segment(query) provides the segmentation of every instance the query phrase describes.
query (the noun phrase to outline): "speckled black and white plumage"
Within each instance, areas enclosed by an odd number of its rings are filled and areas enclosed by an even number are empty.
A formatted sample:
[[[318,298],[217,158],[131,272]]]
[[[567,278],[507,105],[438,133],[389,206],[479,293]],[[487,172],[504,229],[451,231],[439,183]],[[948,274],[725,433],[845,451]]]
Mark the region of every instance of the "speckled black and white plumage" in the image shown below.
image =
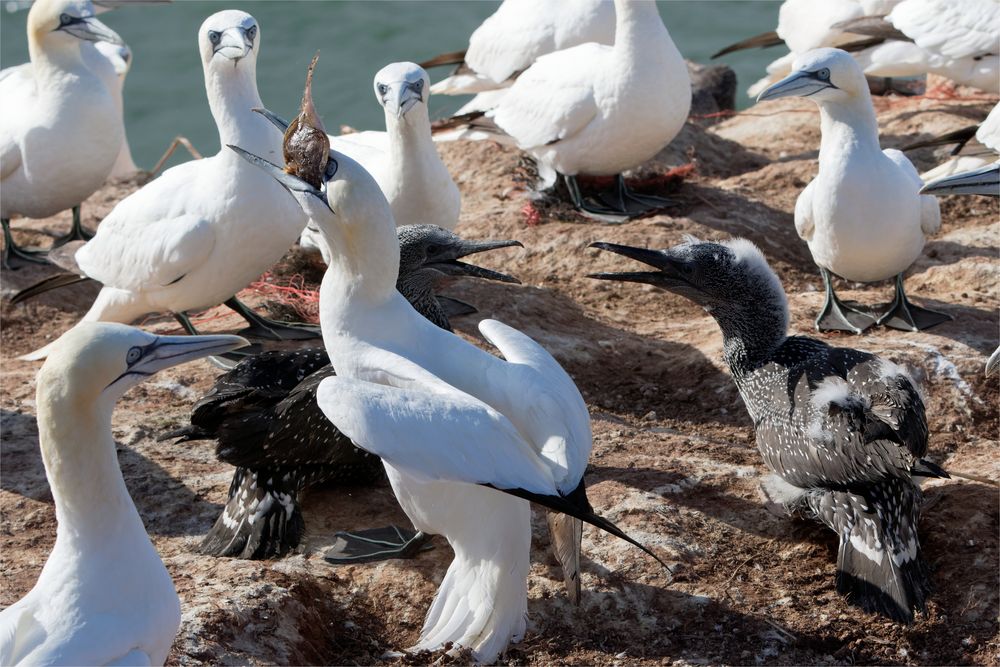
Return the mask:
[[[190,425],[164,435],[188,440],[215,439],[218,459],[236,467],[225,508],[197,549],[204,554],[258,559],[282,556],[298,546],[303,535],[304,525],[299,504],[299,494],[312,485],[328,482],[340,484],[370,484],[385,477],[381,459],[356,447],[327,420],[314,399],[319,382],[333,373],[326,350],[321,347],[287,351],[269,351],[247,359],[218,378],[210,391],[193,406]],[[434,282],[444,274],[463,274],[516,282],[510,277],[456,261],[455,255],[505,245],[467,243],[452,233],[431,225],[400,227],[400,271],[397,288],[419,312],[440,327],[451,330],[447,315],[433,292]]]
[[[786,297],[779,281],[758,250],[748,242],[704,243],[694,240],[661,253],[602,244],[598,246],[661,268],[657,273],[597,274],[601,278],[646,282],[683,295],[705,307],[717,321],[724,334],[724,356],[755,427],[758,448],[773,474],[763,481],[764,492],[787,509],[817,519],[840,535],[836,588],[854,604],[902,622],[911,622],[914,610],[923,610],[930,588],[928,568],[921,553],[917,531],[921,494],[913,476],[947,476],[938,466],[922,459],[927,450],[928,432],[923,403],[913,382],[903,369],[872,354],[848,348],[836,348],[813,338],[786,335],[788,318]]]

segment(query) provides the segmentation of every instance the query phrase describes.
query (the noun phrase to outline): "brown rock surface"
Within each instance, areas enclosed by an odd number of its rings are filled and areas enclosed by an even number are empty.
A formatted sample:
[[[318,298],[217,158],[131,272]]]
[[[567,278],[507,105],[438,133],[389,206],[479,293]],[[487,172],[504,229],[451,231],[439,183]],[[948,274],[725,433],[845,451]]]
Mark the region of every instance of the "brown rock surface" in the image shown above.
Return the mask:
[[[671,213],[611,227],[578,218],[565,205],[527,199],[518,177],[523,168],[517,153],[492,143],[448,144],[440,148],[465,197],[459,232],[471,238],[517,238],[526,249],[493,254],[483,262],[521,277],[523,286],[457,281],[444,291],[534,336],[564,363],[591,407],[595,438],[588,480],[593,506],[673,564],[672,578],[635,548],[591,528],[585,529],[582,607],[568,606],[540,513],[536,516],[527,637],[504,658],[510,664],[770,664],[839,663],[998,663],[998,495],[997,488],[958,479],[930,481],[920,533],[937,587],[927,615],[905,628],[847,606],[833,589],[836,537],[822,527],[769,515],[757,494],[757,478],[763,469],[743,406],[721,359],[721,336],[709,315],[676,297],[644,286],[597,283],[584,274],[620,266],[613,257],[586,248],[594,240],[663,247],[679,242],[685,233],[711,239],[743,234],[761,245],[789,291],[793,331],[809,333],[822,297],[819,278],[791,223],[795,198],[815,172],[819,133],[816,108],[806,101],[765,104],[705,129],[692,123],[646,172],[694,161],[697,172],[678,188]],[[336,530],[406,522],[388,487],[314,490],[303,503],[309,534],[302,553],[279,561],[254,562],[196,556],[191,548],[217,517],[226,494],[232,469],[215,461],[211,443],[157,443],[155,435],[184,421],[193,400],[208,388],[217,371],[199,362],[167,371],[132,391],[120,403],[113,422],[125,481],[182,597],[183,623],[169,659],[174,663],[373,663],[384,651],[412,645],[452,554],[444,541],[414,560],[333,569],[319,557]],[[998,380],[983,378],[984,360],[998,343],[998,204],[994,199],[950,197],[942,200],[943,225],[906,281],[915,300],[952,313],[956,320],[921,334],[877,329],[861,337],[829,336],[831,342],[873,350],[913,369],[927,391],[931,458],[950,470],[1000,478]],[[10,604],[31,589],[54,541],[55,517],[38,449],[34,410],[34,364],[15,359],[59,335],[85,311],[95,288],[83,284],[14,308],[5,298],[51,271],[43,267],[3,273],[0,519],[0,604]],[[986,115],[991,101],[908,99],[877,101],[884,147],[959,127]],[[136,183],[107,185],[84,204],[85,223],[93,227]],[[69,211],[44,221],[14,220],[19,241],[39,242],[69,227]],[[843,285],[842,295],[866,303],[888,302],[891,285]],[[216,308],[200,319],[209,331],[239,328],[240,320]],[[912,155],[920,171],[935,165],[945,152],[924,149]],[[464,336],[479,343],[473,316],[456,323]],[[171,319],[158,316],[145,323],[156,331],[176,330]],[[530,226],[533,207],[543,221]]]

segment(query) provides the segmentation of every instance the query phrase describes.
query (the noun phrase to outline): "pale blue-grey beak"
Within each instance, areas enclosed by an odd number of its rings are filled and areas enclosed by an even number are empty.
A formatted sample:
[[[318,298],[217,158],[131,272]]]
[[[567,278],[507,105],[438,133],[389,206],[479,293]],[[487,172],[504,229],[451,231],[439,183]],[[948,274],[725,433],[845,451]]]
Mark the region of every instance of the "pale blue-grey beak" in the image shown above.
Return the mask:
[[[760,93],[756,101],[770,100],[793,96],[808,97],[822,90],[829,88],[837,88],[830,80],[830,73],[828,69],[824,68],[814,72],[806,71],[795,72],[772,85]]]
[[[81,40],[95,42],[106,42],[117,45],[124,45],[122,38],[107,26],[93,16],[87,17],[75,17],[63,12],[60,16],[60,24],[55,30],[63,31]]]
[[[237,61],[247,56],[253,47],[253,40],[248,37],[243,29],[238,27],[232,27],[223,31],[220,39],[213,49],[213,53],[218,54],[230,60]]]
[[[267,160],[236,146],[227,144],[228,147],[249,162],[273,177],[287,190],[295,196],[295,193],[301,193],[313,196],[322,201],[324,206],[333,213],[324,191],[316,188],[309,183],[288,172]],[[323,181],[328,181],[332,176],[329,163]],[[332,169],[336,171],[336,165]]]
[[[128,367],[125,372],[108,385],[109,387],[119,381],[130,376],[150,376],[161,370],[200,358],[224,353],[247,346],[249,342],[240,336],[230,335],[184,335],[180,336],[157,336],[153,342],[145,346],[132,348],[129,352]]]
[[[423,101],[423,80],[414,82],[401,81],[385,84],[387,90],[382,95],[382,101],[387,112],[401,118],[418,102]]]
[[[1000,197],[1000,161],[981,168],[936,179],[921,187],[920,194],[948,195],[961,194],[973,194]]]

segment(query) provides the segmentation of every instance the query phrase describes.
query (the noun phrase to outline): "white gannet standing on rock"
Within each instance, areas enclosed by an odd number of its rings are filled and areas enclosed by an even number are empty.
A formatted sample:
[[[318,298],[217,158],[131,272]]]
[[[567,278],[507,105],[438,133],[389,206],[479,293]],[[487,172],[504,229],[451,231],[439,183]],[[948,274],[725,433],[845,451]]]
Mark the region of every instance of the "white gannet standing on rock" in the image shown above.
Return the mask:
[[[83,277],[61,274],[25,290],[16,300],[89,277],[104,285],[83,321],[129,322],[149,312],[171,312],[191,334],[196,331],[185,313],[225,303],[251,323],[247,334],[271,337],[314,337],[316,333],[263,319],[233,296],[265,271],[290,248],[307,221],[300,208],[283,191],[282,187],[224,147],[217,155],[175,166],[119,203],[103,221],[94,239],[80,247],[73,258]],[[208,17],[199,30],[199,43],[209,103],[223,145],[238,142],[279,160],[282,135],[253,109],[262,105],[256,86],[255,65],[260,43],[259,25],[249,13],[228,9]],[[43,358],[44,348],[25,358]]]
[[[530,338],[494,320],[482,321],[479,329],[507,357],[505,362],[425,320],[396,289],[399,264],[399,245],[390,207],[372,177],[353,160],[332,151],[321,189],[239,148],[232,148],[285,184],[323,234],[333,255],[321,287],[321,321],[327,353],[339,376],[322,380],[316,401],[337,428],[359,446],[381,457],[400,504],[420,533],[443,534],[457,554],[428,613],[416,650],[437,650],[446,644],[471,651],[475,661],[487,663],[524,634],[531,531],[528,499],[579,519],[549,521],[567,579],[579,584],[581,518],[637,545],[613,524],[595,515],[587,500],[583,478],[591,446],[590,416],[577,388],[557,362]]]
[[[921,330],[951,319],[948,315],[921,308],[909,302],[903,290],[903,273],[923,251],[926,236],[940,229],[940,211],[935,198],[918,194],[922,183],[912,163],[897,149],[880,149],[877,121],[866,81],[857,63],[843,50],[826,48],[810,51],[796,60],[793,74],[763,91],[757,101],[793,96],[805,97],[819,104],[822,130],[818,173],[798,197],[795,209],[795,226],[800,237],[808,243],[812,256],[823,274],[827,300],[816,321],[818,331],[843,330],[860,333],[874,323],[904,330]],[[888,310],[876,319],[841,302],[833,292],[831,273],[852,281],[871,283],[895,277],[895,297]]]
[[[615,0],[615,39],[613,47],[591,42],[543,56],[518,78],[487,116],[523,150],[536,159],[545,188],[554,184],[557,174],[562,174],[576,208],[595,217],[617,221],[663,208],[667,200],[629,192],[620,173],[651,159],[679,133],[687,118],[691,101],[691,86],[687,66],[660,18],[656,3],[651,0]],[[602,198],[601,203],[586,202],[575,179],[577,175],[617,175],[617,191]]]
[[[444,65],[459,65],[451,75],[437,83],[430,89],[434,94],[459,95],[492,91],[509,86],[518,75],[529,67],[541,56],[589,42],[612,44],[614,40],[615,20],[612,0],[505,0],[470,36],[468,48],[464,51],[439,55],[420,64],[426,68]],[[484,110],[490,106],[483,107],[475,103],[463,107],[463,111]]]
[[[55,545],[34,587],[25,597],[0,612],[0,665],[74,664],[79,665],[163,665],[180,623],[180,603],[172,581],[149,537],[124,482],[118,462],[111,421],[115,402],[128,390],[159,370],[212,354],[218,354],[247,344],[237,336],[158,336],[119,324],[89,323],[70,330],[53,344],[51,354],[37,375],[37,399],[39,442],[58,522]]]
[[[710,313],[722,329],[724,357],[754,425],[758,449],[773,474],[763,479],[763,491],[772,503],[824,523],[839,535],[836,586],[849,602],[904,623],[912,622],[914,610],[923,610],[931,588],[929,569],[919,545],[918,520],[922,496],[914,477],[949,477],[938,465],[926,460],[928,430],[923,402],[913,380],[901,367],[861,350],[832,347],[817,339],[787,335],[789,316],[786,296],[779,280],[757,247],[742,238],[714,244],[691,238],[686,243],[661,251],[597,242],[593,246],[654,266],[655,271],[591,274],[598,279],[647,283],[690,299]]]
[[[69,236],[61,238],[57,243],[83,237],[80,222],[80,204],[104,183],[118,156],[124,134],[121,112],[105,82],[114,76],[111,64],[101,57],[89,42],[123,43],[118,35],[96,18],[91,0],[37,0],[28,13],[27,28],[30,64],[0,70],[0,102],[4,109],[0,117],[0,188],[3,192],[0,214],[5,244],[2,264],[8,267],[11,256],[28,261],[45,262],[39,253],[22,250],[14,244],[10,231],[10,217],[17,215],[32,218],[45,218],[72,207],[74,225]],[[85,46],[92,57],[84,57]]]

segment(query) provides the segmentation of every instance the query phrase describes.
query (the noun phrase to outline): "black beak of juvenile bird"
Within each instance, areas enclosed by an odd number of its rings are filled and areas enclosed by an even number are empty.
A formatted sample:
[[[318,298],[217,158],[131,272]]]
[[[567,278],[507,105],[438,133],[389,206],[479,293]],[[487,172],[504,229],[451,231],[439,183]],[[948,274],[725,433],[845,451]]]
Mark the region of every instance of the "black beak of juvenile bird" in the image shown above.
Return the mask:
[[[519,280],[513,276],[460,261],[460,259],[471,255],[508,247],[523,247],[522,243],[514,240],[494,241],[469,241],[463,240],[445,249],[430,262],[426,266],[447,275],[460,276],[467,276],[509,283],[520,284]]]
[[[669,251],[653,250],[603,242],[594,242],[589,247],[607,251],[633,259],[658,269],[657,271],[632,272],[607,272],[588,274],[588,277],[596,279],[645,283],[668,289],[673,285],[688,284],[684,277],[685,269],[685,262],[672,256]]]

